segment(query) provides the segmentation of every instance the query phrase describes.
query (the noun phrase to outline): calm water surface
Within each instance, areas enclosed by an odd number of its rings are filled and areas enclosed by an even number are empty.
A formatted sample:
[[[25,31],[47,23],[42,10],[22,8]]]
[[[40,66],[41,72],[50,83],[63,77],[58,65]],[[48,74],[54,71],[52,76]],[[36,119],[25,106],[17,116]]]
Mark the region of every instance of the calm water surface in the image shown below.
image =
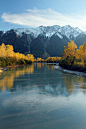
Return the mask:
[[[0,129],[86,129],[86,77],[82,77],[63,72],[56,70],[54,70],[53,66],[39,63],[37,64],[33,64],[29,66],[23,66],[18,68],[10,69],[8,70],[3,72],[0,76]]]

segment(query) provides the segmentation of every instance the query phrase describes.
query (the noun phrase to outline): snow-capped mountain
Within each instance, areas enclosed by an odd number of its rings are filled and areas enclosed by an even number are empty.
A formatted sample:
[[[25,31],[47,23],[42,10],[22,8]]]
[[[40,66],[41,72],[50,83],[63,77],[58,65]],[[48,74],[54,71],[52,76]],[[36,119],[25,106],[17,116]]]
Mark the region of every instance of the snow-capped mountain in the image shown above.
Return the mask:
[[[30,53],[34,55],[36,57],[40,57],[47,58],[49,56],[61,56],[63,52],[64,48],[64,46],[67,46],[67,43],[71,41],[72,39],[75,42],[78,47],[84,43],[85,41],[86,43],[86,32],[84,32],[77,27],[76,28],[69,26],[71,25],[62,26],[62,27],[58,25],[53,25],[55,26],[50,26],[44,27],[46,26],[42,26],[35,28],[22,28],[12,29],[8,31],[0,31],[0,46],[3,43],[11,45],[13,45],[14,50],[15,52],[26,53]]]
[[[77,27],[76,28],[72,27],[69,25],[64,26],[60,27],[59,25],[53,25],[55,26],[50,26],[44,27],[46,26],[42,26],[35,28],[22,28],[14,29],[15,32],[20,36],[22,36],[22,32],[24,32],[26,34],[30,34],[35,38],[39,37],[38,36],[39,34],[40,36],[40,34],[50,38],[51,36],[57,33],[57,34],[61,39],[63,34],[65,36],[70,40],[75,40],[78,35],[82,33],[85,33],[86,35],[86,32],[84,32]]]

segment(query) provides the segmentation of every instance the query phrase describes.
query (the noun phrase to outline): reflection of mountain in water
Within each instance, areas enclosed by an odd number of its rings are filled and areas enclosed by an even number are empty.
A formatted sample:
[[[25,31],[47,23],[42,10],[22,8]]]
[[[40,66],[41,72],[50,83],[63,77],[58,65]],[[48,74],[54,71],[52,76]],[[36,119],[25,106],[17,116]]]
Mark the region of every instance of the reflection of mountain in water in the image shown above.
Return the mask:
[[[10,70],[3,72],[5,73],[1,75],[0,82],[0,87],[2,90],[3,91],[6,89],[10,89],[11,92],[15,92],[14,91],[18,92],[22,91],[29,92],[34,92],[34,91],[38,92],[42,94],[48,94],[56,96],[55,95],[69,96],[71,94],[79,92],[76,90],[81,88],[85,89],[86,85],[85,77],[81,77],[74,75],[66,73],[61,72],[53,69],[53,66],[40,63],[36,63],[38,64],[33,64],[29,66],[25,66],[17,68],[12,69],[8,69]],[[6,74],[6,76],[3,75]],[[85,92],[85,90],[82,91]]]

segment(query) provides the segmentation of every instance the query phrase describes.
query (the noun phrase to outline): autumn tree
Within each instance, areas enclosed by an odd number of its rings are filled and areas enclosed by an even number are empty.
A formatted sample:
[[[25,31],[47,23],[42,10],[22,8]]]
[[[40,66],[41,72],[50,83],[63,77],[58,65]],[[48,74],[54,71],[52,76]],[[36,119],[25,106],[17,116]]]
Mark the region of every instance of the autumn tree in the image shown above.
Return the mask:
[[[14,51],[13,50],[13,46],[11,45],[6,45],[6,56],[9,57],[13,57]]]
[[[63,59],[67,57],[68,56],[72,55],[74,57],[76,49],[77,49],[77,45],[73,42],[75,41],[70,41],[70,44],[69,41],[67,47],[65,47],[62,55]]]
[[[32,54],[28,54],[26,55],[29,61],[30,59],[33,63],[34,60],[34,56]]]
[[[86,43],[85,43],[79,47],[80,55],[81,60],[84,61],[86,60]]]
[[[1,56],[1,45],[0,47],[0,58]]]
[[[2,43],[2,45],[0,47],[0,57],[4,57],[5,59],[6,55],[6,47],[4,43]]]
[[[17,52],[16,54],[13,50],[13,46],[11,45],[6,45],[6,47],[4,43],[2,43],[2,45],[0,47],[0,67],[4,67],[13,65],[18,64],[29,64],[33,62],[34,60],[34,56],[31,54],[26,55],[26,57],[24,54]]]

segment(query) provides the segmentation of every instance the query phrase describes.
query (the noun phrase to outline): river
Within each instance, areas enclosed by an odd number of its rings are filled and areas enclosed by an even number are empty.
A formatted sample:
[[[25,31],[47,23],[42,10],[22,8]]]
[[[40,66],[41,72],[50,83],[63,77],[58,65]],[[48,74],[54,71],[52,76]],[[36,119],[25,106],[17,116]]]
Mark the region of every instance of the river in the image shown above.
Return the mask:
[[[0,129],[86,129],[86,77],[79,76],[68,73],[66,73],[54,69],[53,65],[49,65],[42,63],[34,63],[31,65],[23,66],[15,68],[11,68],[6,71],[3,72],[0,76]]]

